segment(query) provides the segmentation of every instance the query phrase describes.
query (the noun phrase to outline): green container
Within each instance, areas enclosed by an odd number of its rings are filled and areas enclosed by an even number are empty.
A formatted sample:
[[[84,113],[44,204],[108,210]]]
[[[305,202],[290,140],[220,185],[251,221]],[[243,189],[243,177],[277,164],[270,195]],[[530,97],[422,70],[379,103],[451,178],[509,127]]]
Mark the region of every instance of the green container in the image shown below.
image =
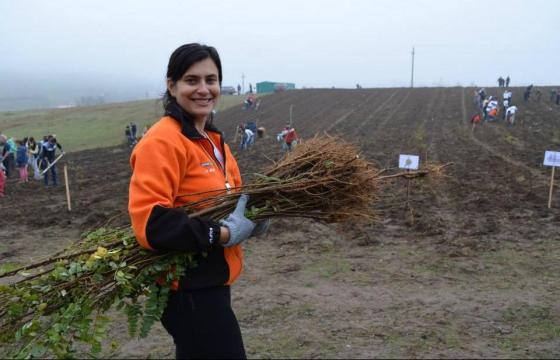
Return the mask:
[[[268,81],[264,81],[256,84],[256,90],[258,94],[266,93],[270,93],[289,90],[295,89],[295,83],[275,82]]]

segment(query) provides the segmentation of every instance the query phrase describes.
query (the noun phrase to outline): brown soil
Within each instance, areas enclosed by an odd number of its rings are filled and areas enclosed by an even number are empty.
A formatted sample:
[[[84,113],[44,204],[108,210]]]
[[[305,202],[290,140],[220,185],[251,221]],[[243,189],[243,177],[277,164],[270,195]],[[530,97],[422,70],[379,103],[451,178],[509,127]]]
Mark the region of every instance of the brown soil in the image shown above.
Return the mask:
[[[252,148],[236,155],[245,179],[282,155],[275,137],[289,118],[289,107],[293,104],[293,124],[304,139],[319,133],[339,134],[358,145],[366,158],[382,167],[396,167],[398,154],[420,154],[422,163],[454,162],[446,178],[414,180],[410,185],[409,207],[405,206],[407,196],[405,179],[387,183],[372,210],[380,214],[380,222],[331,226],[305,220],[276,220],[265,237],[246,242],[245,271],[233,288],[233,304],[241,325],[249,357],[292,358],[455,357],[516,357],[555,358],[560,356],[560,318],[558,269],[560,265],[560,193],[555,191],[552,210],[547,208],[550,169],[542,166],[544,151],[560,148],[560,108],[544,100],[523,102],[521,89],[514,89],[514,101],[520,109],[514,127],[501,122],[482,124],[471,131],[470,117],[474,111],[471,88],[432,88],[428,89],[331,90],[305,90],[280,93],[262,98],[260,112],[233,109],[217,114],[216,123],[233,143],[235,125],[255,118],[269,133]],[[14,178],[8,181],[5,198],[0,199],[0,261],[4,263],[25,263],[48,255],[79,239],[82,232],[105,224],[120,225],[128,223],[126,208],[130,172],[127,147],[116,147],[67,154],[63,159],[68,167],[73,209],[67,212],[64,186],[44,188],[41,183],[18,184]],[[172,341],[158,324],[147,339],[131,340],[126,334],[126,319],[116,312],[110,336],[121,344],[104,355],[117,358],[174,357]],[[489,89],[491,94],[499,95],[497,89]]]

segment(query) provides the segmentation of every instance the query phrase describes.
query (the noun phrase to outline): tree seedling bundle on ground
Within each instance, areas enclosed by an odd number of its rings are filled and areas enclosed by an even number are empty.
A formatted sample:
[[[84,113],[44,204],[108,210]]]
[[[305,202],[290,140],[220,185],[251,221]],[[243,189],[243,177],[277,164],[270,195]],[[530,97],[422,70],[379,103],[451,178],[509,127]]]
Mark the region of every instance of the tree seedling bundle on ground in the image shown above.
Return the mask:
[[[196,258],[205,254],[148,251],[138,246],[130,227],[113,229],[100,228],[87,234],[78,242],[62,252],[53,255],[48,259],[0,274],[10,284],[0,286],[0,342],[9,356],[20,358],[52,356],[68,357],[77,351],[76,344],[87,344],[92,355],[100,353],[109,319],[103,314],[113,306],[127,314],[130,336],[146,336],[154,323],[160,319],[167,302],[172,282],[184,274],[187,268],[196,266]],[[440,171],[444,166],[413,172],[389,174],[387,170],[379,170],[360,156],[354,146],[334,137],[316,137],[300,145],[279,162],[274,164],[248,184],[228,192],[209,193],[206,199],[190,205],[185,210],[192,216],[204,216],[218,221],[233,211],[240,193],[249,195],[246,216],[254,221],[277,217],[306,217],[329,223],[360,219],[374,221],[375,217],[370,207],[376,201],[380,182],[397,177],[414,177]]]

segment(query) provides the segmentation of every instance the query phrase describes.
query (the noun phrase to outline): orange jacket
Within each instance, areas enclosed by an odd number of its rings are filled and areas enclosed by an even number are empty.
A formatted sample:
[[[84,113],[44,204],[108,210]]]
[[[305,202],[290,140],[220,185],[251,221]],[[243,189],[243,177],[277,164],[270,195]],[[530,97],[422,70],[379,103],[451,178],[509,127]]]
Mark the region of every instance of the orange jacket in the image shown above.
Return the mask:
[[[206,131],[212,142],[198,133],[190,121],[182,121],[170,116],[165,116],[158,121],[135,148],[130,159],[133,172],[130,183],[129,194],[129,212],[133,229],[138,242],[144,248],[155,250],[176,250],[207,254],[197,258],[197,266],[188,270],[178,287],[189,289],[232,284],[240,274],[242,266],[242,251],[239,245],[227,248],[218,244],[220,225],[210,219],[189,217],[180,207],[203,198],[213,196],[226,191],[226,182],[232,187],[241,186],[241,178],[237,164],[221,135],[213,126],[207,126]],[[225,172],[214,154],[212,143],[220,152],[225,160]]]

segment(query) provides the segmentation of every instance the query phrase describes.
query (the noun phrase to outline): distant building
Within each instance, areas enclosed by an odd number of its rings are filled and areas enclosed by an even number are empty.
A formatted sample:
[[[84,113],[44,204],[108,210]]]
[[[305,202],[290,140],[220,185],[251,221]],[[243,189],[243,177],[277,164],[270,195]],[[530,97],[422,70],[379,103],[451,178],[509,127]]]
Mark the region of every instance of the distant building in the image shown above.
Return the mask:
[[[295,83],[275,82],[268,81],[264,81],[256,84],[256,90],[258,94],[265,93],[270,93],[295,89]]]
[[[232,86],[222,86],[221,89],[221,93],[224,94],[231,95],[235,95],[237,92],[237,90]]]

